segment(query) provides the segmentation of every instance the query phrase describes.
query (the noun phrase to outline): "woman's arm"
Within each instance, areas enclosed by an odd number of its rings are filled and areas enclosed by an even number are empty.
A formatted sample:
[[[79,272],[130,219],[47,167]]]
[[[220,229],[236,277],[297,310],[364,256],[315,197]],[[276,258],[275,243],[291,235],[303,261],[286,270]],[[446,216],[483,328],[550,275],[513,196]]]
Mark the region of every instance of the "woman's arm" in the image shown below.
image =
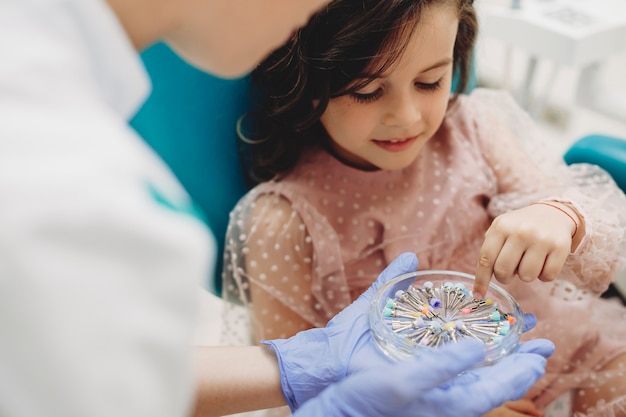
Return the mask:
[[[274,351],[270,348],[262,346],[245,346],[241,347],[194,347],[194,363],[197,375],[198,388],[193,416],[198,417],[221,416],[241,412],[276,407],[286,405],[281,389],[279,369]]]

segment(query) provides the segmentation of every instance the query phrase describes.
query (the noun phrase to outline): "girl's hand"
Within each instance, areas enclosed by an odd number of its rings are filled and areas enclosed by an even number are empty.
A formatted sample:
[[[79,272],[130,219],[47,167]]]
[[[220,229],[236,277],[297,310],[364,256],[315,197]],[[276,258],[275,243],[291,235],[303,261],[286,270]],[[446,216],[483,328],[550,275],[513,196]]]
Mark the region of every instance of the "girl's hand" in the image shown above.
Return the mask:
[[[551,281],[557,278],[570,252],[574,250],[583,232],[582,221],[574,210],[566,204],[550,201],[531,204],[524,208],[512,211],[496,217],[487,231],[480,252],[473,292],[475,298],[482,298],[486,293],[490,279],[493,275],[498,281],[505,284],[517,277],[523,281],[528,282],[538,279],[542,281]]]

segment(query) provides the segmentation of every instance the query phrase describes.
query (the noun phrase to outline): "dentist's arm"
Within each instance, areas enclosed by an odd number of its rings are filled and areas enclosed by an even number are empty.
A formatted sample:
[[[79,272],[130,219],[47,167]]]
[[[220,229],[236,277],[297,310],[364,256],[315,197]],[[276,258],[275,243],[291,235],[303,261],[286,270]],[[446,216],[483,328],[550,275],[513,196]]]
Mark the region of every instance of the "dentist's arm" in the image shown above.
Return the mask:
[[[378,287],[396,276],[417,269],[417,260],[414,254],[405,253],[392,262],[368,291],[329,322],[328,327],[301,332],[288,339],[265,341],[274,351],[261,347],[198,348],[196,357],[199,388],[195,413],[196,417],[220,415],[288,404],[298,416],[366,416],[372,410],[382,416],[408,415],[427,416],[410,410],[420,403],[429,412],[448,403],[455,412],[463,409],[470,399],[477,414],[510,400],[519,398],[543,373],[545,358],[553,352],[552,342],[541,340],[521,344],[519,351],[488,370],[480,370],[466,374],[463,378],[455,378],[458,373],[473,368],[484,359],[483,345],[479,343],[467,343],[455,345],[425,355],[413,363],[393,364],[376,346],[370,332],[367,314],[371,298]],[[492,395],[475,396],[477,392],[485,389],[494,390]],[[378,402],[386,402],[391,398],[397,398],[388,408],[382,408]],[[534,324],[534,317],[529,315],[525,321],[531,328]],[[444,395],[448,386],[457,397]]]
[[[193,417],[207,417],[220,416],[248,411],[282,406],[286,404],[281,387],[280,375],[276,357],[273,351],[264,346],[244,346],[240,347],[197,347],[195,353],[195,364],[198,381],[198,390]]]

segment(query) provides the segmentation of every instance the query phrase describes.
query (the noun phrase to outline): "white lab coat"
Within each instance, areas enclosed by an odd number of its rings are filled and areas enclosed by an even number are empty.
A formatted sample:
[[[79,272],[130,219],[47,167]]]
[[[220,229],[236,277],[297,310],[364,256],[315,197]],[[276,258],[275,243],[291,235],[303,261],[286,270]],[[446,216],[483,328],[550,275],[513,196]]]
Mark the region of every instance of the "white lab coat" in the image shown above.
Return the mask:
[[[194,394],[189,349],[196,313],[197,287],[212,271],[216,246],[204,224],[188,213],[190,199],[163,163],[126,123],[146,97],[150,87],[144,69],[117,20],[102,0],[0,0],[0,415],[4,417],[114,417],[179,417],[187,414]]]

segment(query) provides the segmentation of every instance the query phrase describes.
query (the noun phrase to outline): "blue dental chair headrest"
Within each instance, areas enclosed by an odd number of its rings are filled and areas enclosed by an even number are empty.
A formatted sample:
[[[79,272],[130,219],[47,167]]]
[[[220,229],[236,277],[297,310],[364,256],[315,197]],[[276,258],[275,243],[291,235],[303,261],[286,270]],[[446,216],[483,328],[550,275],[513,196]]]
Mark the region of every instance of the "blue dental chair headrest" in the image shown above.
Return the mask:
[[[207,277],[207,288],[217,295],[221,295],[221,278],[223,243],[229,212],[238,200],[247,190],[239,160],[235,127],[237,119],[248,109],[249,78],[226,80],[208,75],[192,67],[183,61],[164,44],[156,44],[142,53],[142,58],[152,80],[153,86],[152,94],[131,122],[132,127],[150,144],[171,168],[202,212],[216,238],[218,249],[216,270],[213,276]]]

